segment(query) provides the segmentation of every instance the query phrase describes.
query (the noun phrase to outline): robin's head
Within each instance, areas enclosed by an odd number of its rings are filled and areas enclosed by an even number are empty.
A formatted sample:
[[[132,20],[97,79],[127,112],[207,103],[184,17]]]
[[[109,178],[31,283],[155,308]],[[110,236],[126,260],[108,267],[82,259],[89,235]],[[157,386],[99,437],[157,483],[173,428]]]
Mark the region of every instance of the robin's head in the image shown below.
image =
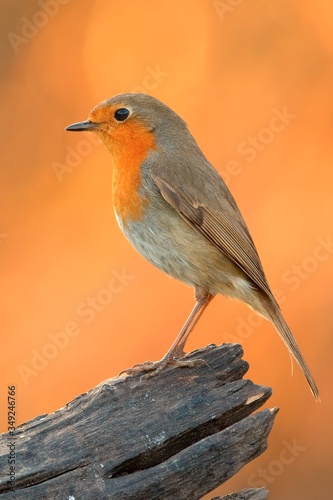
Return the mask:
[[[91,112],[87,121],[76,123],[67,127],[66,130],[73,131],[91,131],[98,134],[111,151],[116,154],[121,152],[128,147],[132,149],[140,145],[142,141],[146,144],[159,144],[166,147],[175,141],[179,141],[184,132],[188,134],[186,125],[182,119],[168,107],[158,100],[146,94],[134,93],[126,93],[117,95],[98,104]]]

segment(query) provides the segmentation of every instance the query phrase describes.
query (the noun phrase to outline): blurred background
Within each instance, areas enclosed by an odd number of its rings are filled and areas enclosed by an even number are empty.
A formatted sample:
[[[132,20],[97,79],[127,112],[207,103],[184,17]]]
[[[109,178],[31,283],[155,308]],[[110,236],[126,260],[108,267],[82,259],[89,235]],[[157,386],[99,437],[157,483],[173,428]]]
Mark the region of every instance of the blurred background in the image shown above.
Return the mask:
[[[248,375],[254,382],[273,387],[273,395],[266,406],[280,408],[266,451],[215,493],[223,494],[251,486],[267,486],[271,500],[326,500],[332,496],[332,343],[333,308],[332,301],[333,239],[332,219],[333,49],[333,9],[330,0],[314,2],[290,0],[263,1],[145,0],[138,2],[71,0],[2,0],[0,5],[1,49],[1,95],[0,234],[1,290],[0,391],[1,431],[6,430],[7,385],[17,385],[17,424],[52,411],[101,382],[138,362],[159,359],[171,344],[194,304],[193,290],[157,271],[131,248],[117,226],[112,207],[112,159],[106,149],[91,134],[68,134],[64,126],[85,119],[93,105],[119,92],[138,91],[149,93],[169,105],[186,121],[202,149],[230,187],[249,226],[270,283],[319,386],[323,403],[316,404],[297,365],[292,376],[289,354],[271,325],[255,316],[245,305],[217,296],[188,340],[188,351],[213,343],[240,342],[251,365]]]

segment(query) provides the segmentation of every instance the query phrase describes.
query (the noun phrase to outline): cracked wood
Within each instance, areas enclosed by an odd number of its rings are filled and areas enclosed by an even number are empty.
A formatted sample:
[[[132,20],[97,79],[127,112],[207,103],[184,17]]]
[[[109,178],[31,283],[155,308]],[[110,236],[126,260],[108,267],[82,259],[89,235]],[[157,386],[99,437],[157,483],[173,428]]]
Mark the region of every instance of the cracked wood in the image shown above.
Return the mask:
[[[157,376],[149,379],[141,379],[139,375],[116,377],[100,384],[87,393],[79,396],[59,410],[49,415],[43,415],[16,428],[16,491],[11,493],[6,477],[0,477],[0,498],[6,500],[33,500],[75,498],[105,499],[196,500],[226,481],[244,465],[266,450],[268,436],[277,410],[266,409],[253,414],[270,396],[271,390],[243,379],[249,365],[242,358],[242,349],[240,345],[229,344],[220,346],[210,346],[192,353],[187,357],[204,361],[192,367],[168,367]],[[6,471],[7,461],[6,434],[0,437],[0,471]]]

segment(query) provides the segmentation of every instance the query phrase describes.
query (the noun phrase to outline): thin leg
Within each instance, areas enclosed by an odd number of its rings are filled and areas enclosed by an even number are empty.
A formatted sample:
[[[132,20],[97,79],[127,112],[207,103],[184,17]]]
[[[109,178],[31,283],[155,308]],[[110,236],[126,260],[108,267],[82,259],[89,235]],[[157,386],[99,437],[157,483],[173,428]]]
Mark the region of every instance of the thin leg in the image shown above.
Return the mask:
[[[177,337],[161,361],[164,360],[170,360],[176,357],[183,357],[184,353],[183,349],[190,334],[200,317],[211,300],[212,300],[213,296],[209,294],[197,300],[195,305]]]
[[[203,294],[197,293],[197,301],[189,316],[186,321],[177,337],[163,358],[156,362],[147,362],[143,364],[134,365],[132,368],[125,370],[120,373],[134,374],[140,372],[151,372],[144,377],[150,377],[155,375],[158,373],[169,364],[173,364],[183,366],[193,366],[196,361],[176,359],[177,358],[181,358],[185,355],[183,349],[190,333],[193,329],[205,309],[214,296],[210,294]]]

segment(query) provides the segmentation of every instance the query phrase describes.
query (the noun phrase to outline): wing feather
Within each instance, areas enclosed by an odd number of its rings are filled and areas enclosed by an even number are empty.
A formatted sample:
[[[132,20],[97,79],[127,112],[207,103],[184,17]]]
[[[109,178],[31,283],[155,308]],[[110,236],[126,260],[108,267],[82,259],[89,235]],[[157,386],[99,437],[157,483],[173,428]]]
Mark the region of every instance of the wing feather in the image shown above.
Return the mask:
[[[224,213],[220,210],[218,211],[204,203],[191,201],[187,195],[157,175],[152,175],[153,180],[159,189],[162,196],[179,214],[184,219],[194,228],[203,235],[213,244],[217,247],[241,269],[245,272],[252,282],[274,300],[268,284],[257,252],[246,225],[237,209],[234,220],[230,216],[230,210]]]

